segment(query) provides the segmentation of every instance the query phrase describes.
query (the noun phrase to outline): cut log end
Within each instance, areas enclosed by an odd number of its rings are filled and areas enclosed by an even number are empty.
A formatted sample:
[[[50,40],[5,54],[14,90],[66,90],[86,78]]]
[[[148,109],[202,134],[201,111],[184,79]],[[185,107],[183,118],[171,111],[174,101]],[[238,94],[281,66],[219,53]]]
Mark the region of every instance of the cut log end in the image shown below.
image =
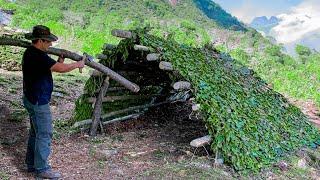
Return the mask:
[[[147,61],[156,61],[160,59],[160,54],[152,53],[150,54],[148,54],[146,58],[147,58]]]
[[[122,38],[135,38],[134,32],[133,34],[132,32],[118,29],[113,29],[115,30],[112,30],[111,34],[114,36]]]
[[[187,90],[191,89],[191,83],[190,83],[186,81],[180,81],[175,83],[174,82],[173,88],[176,90]]]
[[[159,63],[159,68],[163,70],[169,71],[173,71],[173,67],[171,63],[170,62],[162,61]]]
[[[210,135],[208,135],[206,136],[192,140],[190,143],[190,144],[192,147],[196,147],[196,148],[204,146],[209,144],[213,141],[212,140]]]
[[[134,50],[139,51],[146,51],[146,52],[150,51],[150,48],[145,46],[139,45],[134,45]]]
[[[200,104],[193,104],[192,107],[192,111],[199,111],[200,109]]]

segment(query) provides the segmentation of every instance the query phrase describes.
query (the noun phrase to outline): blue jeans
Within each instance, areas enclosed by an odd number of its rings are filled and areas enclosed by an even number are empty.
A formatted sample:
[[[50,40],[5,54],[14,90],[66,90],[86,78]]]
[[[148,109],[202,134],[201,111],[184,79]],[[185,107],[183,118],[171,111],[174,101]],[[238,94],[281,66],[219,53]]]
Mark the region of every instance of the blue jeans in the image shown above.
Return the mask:
[[[52,119],[49,104],[41,105],[35,105],[28,101],[27,97],[23,97],[24,106],[27,110],[29,114],[31,127],[29,131],[29,136],[27,148],[26,158],[26,162],[28,169],[34,169],[36,173],[40,173],[48,170],[51,168],[48,163],[48,158],[50,154],[51,150],[52,132],[53,131],[52,124]]]

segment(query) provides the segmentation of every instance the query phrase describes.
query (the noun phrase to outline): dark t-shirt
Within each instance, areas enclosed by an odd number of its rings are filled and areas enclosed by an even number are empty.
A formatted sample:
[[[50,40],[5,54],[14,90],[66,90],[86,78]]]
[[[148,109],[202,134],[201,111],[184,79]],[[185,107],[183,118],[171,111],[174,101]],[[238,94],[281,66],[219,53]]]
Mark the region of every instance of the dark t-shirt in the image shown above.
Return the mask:
[[[32,104],[36,104],[41,105],[46,104],[50,102],[51,96],[53,89],[53,83],[52,74],[50,68],[57,62],[49,57],[45,52],[38,49],[33,46],[29,46],[24,53],[22,61],[23,81],[23,92],[26,97]]]

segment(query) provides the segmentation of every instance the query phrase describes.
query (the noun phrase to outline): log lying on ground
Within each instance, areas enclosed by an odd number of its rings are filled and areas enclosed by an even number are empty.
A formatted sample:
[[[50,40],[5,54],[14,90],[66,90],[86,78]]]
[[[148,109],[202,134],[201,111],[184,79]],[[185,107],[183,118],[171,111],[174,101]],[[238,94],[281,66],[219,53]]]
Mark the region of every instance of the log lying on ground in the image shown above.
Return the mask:
[[[102,125],[104,125],[111,124],[111,123],[123,121],[131,119],[136,119],[140,116],[143,115],[143,112],[139,113],[137,113],[128,115],[121,117],[115,118],[109,121],[102,122],[101,126]],[[81,130],[85,130],[89,128],[88,127],[85,127],[81,128]]]
[[[116,118],[109,121],[104,122],[101,124],[105,125],[110,124],[116,122],[122,121],[130,119],[135,119],[142,115],[144,113],[135,113],[137,114],[133,114],[122,117]]]
[[[101,113],[102,109],[102,100],[106,93],[109,86],[109,77],[107,76],[104,81],[100,89],[100,91],[98,95],[97,99],[94,106],[92,119],[93,121],[93,122],[90,129],[90,136],[95,136],[96,134],[97,129],[99,124],[100,124]]]
[[[146,58],[147,58],[147,61],[155,61],[159,60],[161,55],[156,53],[150,53],[152,54],[148,54]]]
[[[190,83],[186,81],[180,81],[175,83],[174,82],[173,88],[176,90],[186,90],[191,89],[191,83]]]
[[[152,104],[141,105],[139,106],[135,106],[120,110],[112,112],[109,113],[101,116],[101,119],[105,119],[122,114],[138,110],[154,107],[169,103],[171,102],[169,101],[165,101],[163,102]],[[73,126],[75,128],[79,128],[77,127],[88,125],[92,123],[92,119],[89,119],[81,121],[75,123]]]
[[[123,91],[127,90],[127,88],[123,87],[109,87],[108,90],[108,92]],[[91,95],[91,92],[85,91],[84,90],[84,94],[89,94],[90,93]],[[97,90],[93,93],[99,93],[99,90]]]
[[[85,64],[90,67],[99,71],[107,75],[112,79],[113,79],[118,82],[122,85],[134,92],[138,92],[140,90],[139,86],[131,82],[115,72],[109,68],[99,63],[92,61],[90,61],[86,60]],[[58,56],[63,56],[64,58],[68,58],[72,60],[78,61],[82,60],[83,56],[77,54],[69,51],[67,50],[50,47],[46,53]],[[2,45],[17,46],[26,48],[30,46],[32,44],[28,42],[16,39],[1,37],[0,38],[0,45]]]
[[[131,38],[136,39],[136,35],[133,33],[132,32],[118,29],[113,29],[115,30],[112,30],[111,34],[114,36],[122,38]]]
[[[170,62],[162,61],[159,63],[159,68],[163,70],[169,71],[173,71],[173,67],[171,63]]]
[[[150,51],[149,47],[144,46],[140,45],[134,45],[134,50],[139,51]]]
[[[194,147],[199,148],[197,147],[202,147],[202,146],[210,144],[212,140],[210,135],[208,135],[206,136],[192,140],[190,143],[191,146]]]
[[[109,102],[120,101],[127,100],[138,99],[136,100],[141,99],[145,99],[150,98],[158,95],[126,95],[124,96],[112,96],[104,97],[102,100],[102,102]],[[94,103],[96,100],[96,98],[91,98],[93,97],[87,99],[88,104],[89,103]]]

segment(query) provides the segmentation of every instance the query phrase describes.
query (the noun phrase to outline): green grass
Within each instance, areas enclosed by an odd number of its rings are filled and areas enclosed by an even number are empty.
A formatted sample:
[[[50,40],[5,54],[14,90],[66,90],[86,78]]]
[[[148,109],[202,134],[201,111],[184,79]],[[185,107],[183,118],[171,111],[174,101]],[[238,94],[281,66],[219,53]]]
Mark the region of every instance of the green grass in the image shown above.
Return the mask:
[[[193,165],[196,163],[189,161],[183,161],[185,162],[169,163],[168,163],[162,166],[147,170],[144,172],[138,175],[138,177],[144,178],[161,179],[204,179],[202,180],[209,179],[219,179],[223,180],[228,179],[236,179],[220,168],[216,168],[212,167],[206,168],[200,168],[199,166]],[[196,164],[203,165],[204,162],[200,161],[200,162]]]
[[[10,176],[4,172],[0,171],[0,179],[3,180],[9,180],[10,178]]]

